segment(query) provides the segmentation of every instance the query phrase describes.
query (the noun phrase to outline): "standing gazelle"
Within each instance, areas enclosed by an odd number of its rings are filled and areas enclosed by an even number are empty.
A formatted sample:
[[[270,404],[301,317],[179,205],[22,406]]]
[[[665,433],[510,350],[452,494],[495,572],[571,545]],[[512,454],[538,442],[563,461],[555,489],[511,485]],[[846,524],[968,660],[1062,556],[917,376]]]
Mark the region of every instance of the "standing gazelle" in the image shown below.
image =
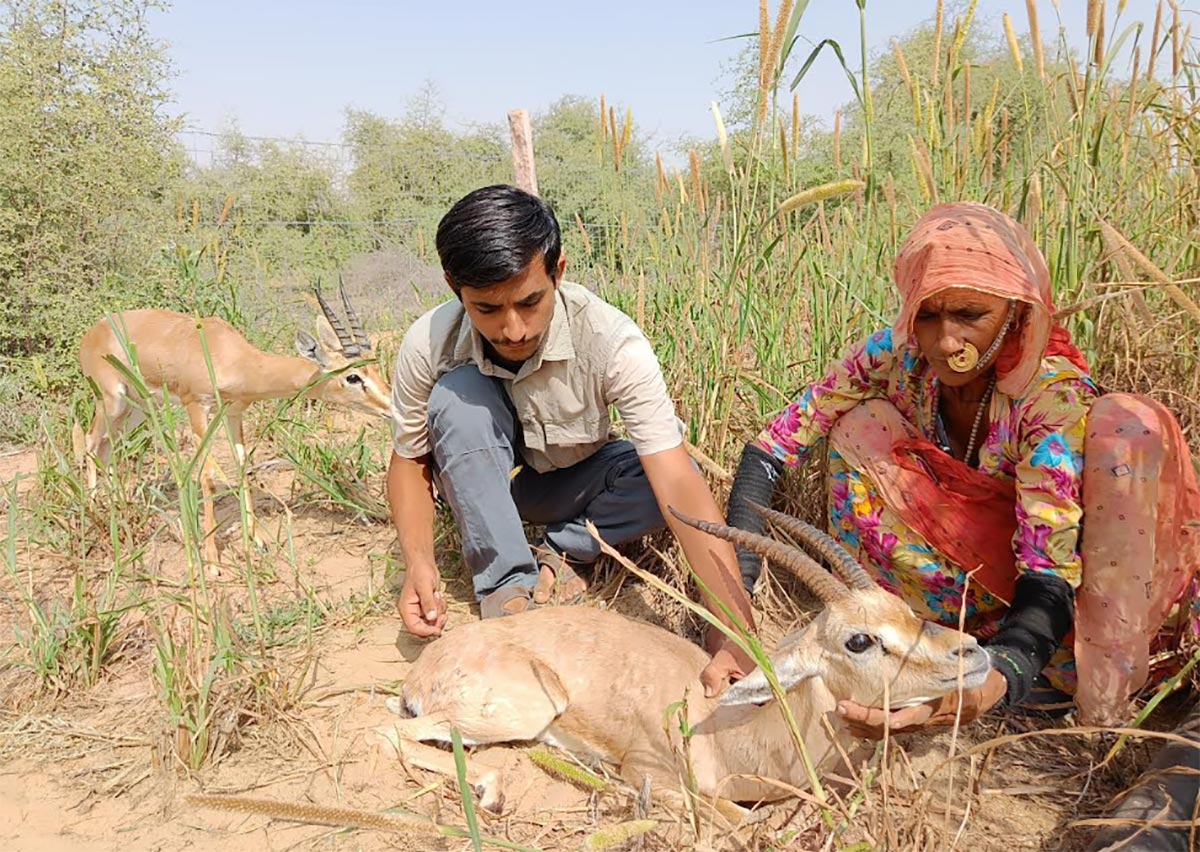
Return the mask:
[[[555,607],[462,626],[434,642],[420,656],[405,679],[400,698],[389,699],[388,708],[407,718],[376,729],[387,747],[415,765],[453,775],[452,756],[419,741],[449,742],[454,728],[468,745],[537,740],[614,763],[624,779],[638,787],[647,773],[659,790],[677,789],[681,770],[676,757],[682,748],[676,724],[664,724],[664,710],[686,697],[690,764],[699,793],[739,801],[774,800],[788,795],[786,786],[807,787],[806,773],[764,674],[757,669],[717,698],[705,698],[699,675],[708,661],[703,649],[660,628],[626,618],[614,612],[582,607]],[[770,659],[817,772],[831,768],[839,754],[821,719],[846,698],[868,706],[907,706],[980,685],[991,668],[989,656],[970,635],[920,620],[900,598],[882,589],[830,536],[790,516],[759,508],[768,519],[827,558],[842,579],[833,576],[804,552],[763,536],[674,514],[682,521],[764,555],[795,574],[825,603],[822,612],[804,627],[782,638]],[[504,803],[497,773],[467,771],[484,807],[497,811]],[[844,747],[854,743],[835,715],[828,720]]]
[[[133,409],[136,391],[113,360],[128,367],[132,355],[148,390],[177,399],[186,409],[192,431],[201,443],[219,406],[223,404],[240,469],[244,460],[243,416],[248,406],[260,400],[302,396],[341,405],[383,417],[391,416],[390,389],[373,358],[372,347],[343,289],[339,287],[350,330],[325,301],[318,287],[316,295],[324,316],[317,318],[318,339],[301,330],[296,332],[295,345],[302,357],[273,354],[255,348],[226,320],[153,309],[123,311],[102,318],[81,339],[79,358],[84,375],[98,392],[96,411],[82,448],[86,458],[88,488],[93,491],[97,482],[97,465],[107,468],[113,443],[121,434]],[[216,573],[215,510],[213,504],[214,461],[207,453],[199,473],[204,506],[205,555]],[[247,488],[240,489],[251,533],[257,542],[256,520]]]

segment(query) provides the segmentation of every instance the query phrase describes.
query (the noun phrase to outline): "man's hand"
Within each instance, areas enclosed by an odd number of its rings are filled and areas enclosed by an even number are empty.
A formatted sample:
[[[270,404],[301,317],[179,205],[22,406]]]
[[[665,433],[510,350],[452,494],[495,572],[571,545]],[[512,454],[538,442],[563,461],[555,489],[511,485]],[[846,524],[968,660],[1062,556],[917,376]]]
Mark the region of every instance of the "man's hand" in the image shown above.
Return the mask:
[[[715,628],[709,627],[705,634],[705,647],[711,652],[714,645],[718,647],[700,676],[706,698],[717,697],[727,688],[731,677],[738,680],[756,667],[753,661],[731,640]]]
[[[440,579],[436,566],[411,568],[407,570],[402,590],[397,605],[405,628],[412,634],[420,638],[426,638],[439,635],[447,619],[447,606],[443,596],[437,587]]]
[[[992,670],[982,686],[962,691],[961,695],[956,691],[933,701],[893,711],[889,714],[881,708],[869,708],[848,700],[838,703],[837,713],[854,735],[878,740],[883,738],[885,727],[892,734],[905,733],[931,727],[954,725],[956,714],[963,724],[972,721],[996,704],[1007,693],[1007,681],[999,671]],[[961,705],[961,716],[957,713]]]

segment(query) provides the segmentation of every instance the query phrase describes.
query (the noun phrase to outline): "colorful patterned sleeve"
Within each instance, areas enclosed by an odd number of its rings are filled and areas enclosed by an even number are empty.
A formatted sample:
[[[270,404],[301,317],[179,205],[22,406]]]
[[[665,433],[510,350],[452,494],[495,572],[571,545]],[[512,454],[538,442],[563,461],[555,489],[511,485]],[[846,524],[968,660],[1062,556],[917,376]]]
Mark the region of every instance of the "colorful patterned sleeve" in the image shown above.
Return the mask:
[[[1087,408],[1096,392],[1088,379],[1072,377],[1044,385],[1024,400],[1018,445],[1021,456],[1016,466],[1017,526],[1013,542],[1018,570],[1055,573],[1075,588],[1081,581],[1081,562],[1079,554],[1079,536],[1082,507],[1083,446]]]
[[[816,442],[827,434],[837,420],[862,400],[885,396],[889,374],[896,364],[890,328],[876,332],[849,350],[820,381],[808,387],[799,398],[782,410],[762,431],[754,441],[755,445],[785,464],[795,465],[803,462]]]

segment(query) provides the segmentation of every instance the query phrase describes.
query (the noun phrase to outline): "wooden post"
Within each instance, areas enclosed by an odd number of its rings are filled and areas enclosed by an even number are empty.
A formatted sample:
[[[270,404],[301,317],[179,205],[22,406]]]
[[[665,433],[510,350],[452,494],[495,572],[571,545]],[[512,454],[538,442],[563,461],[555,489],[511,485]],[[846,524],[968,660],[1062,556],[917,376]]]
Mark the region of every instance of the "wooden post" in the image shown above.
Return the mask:
[[[508,112],[515,180],[517,186],[535,195],[538,194],[532,138],[531,122],[528,111],[524,109],[515,109]]]

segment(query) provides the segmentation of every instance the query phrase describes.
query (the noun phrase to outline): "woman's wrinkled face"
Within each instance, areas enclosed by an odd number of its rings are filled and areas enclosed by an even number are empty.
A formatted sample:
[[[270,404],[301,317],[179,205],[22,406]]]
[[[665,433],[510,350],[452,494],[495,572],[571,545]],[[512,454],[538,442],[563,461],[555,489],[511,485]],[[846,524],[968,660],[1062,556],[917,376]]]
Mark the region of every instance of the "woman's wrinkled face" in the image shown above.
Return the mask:
[[[1009,300],[965,288],[954,287],[944,290],[929,297],[922,302],[914,318],[913,329],[921,354],[929,361],[942,385],[953,387],[963,386],[987,371],[995,363],[995,356],[985,363],[981,358],[995,340],[1004,325],[1009,309]],[[966,343],[972,344],[981,356],[980,363],[973,369],[965,373],[956,372],[949,366],[948,359],[963,349]],[[1016,325],[1015,320],[1009,334]]]

